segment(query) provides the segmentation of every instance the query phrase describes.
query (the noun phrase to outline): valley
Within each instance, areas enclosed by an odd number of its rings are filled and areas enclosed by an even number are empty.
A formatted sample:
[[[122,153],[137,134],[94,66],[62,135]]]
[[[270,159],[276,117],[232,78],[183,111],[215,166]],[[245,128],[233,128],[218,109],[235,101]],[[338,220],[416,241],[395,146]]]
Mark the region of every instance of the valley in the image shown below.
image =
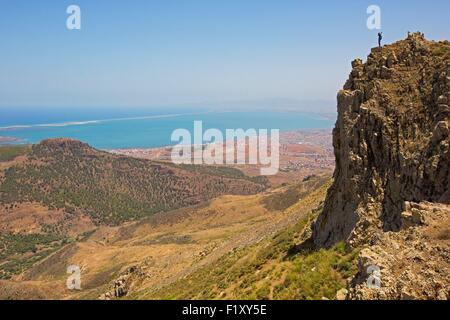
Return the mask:
[[[328,175],[323,175],[293,185],[271,189],[252,195],[223,195],[202,203],[163,213],[156,213],[149,217],[116,225],[94,222],[87,216],[64,222],[63,209],[49,209],[36,204],[17,204],[1,213],[3,234],[10,235],[4,241],[6,247],[14,247],[16,251],[6,251],[3,256],[2,270],[7,279],[0,282],[0,297],[4,299],[32,298],[45,299],[106,299],[136,297],[144,298],[149,294],[161,290],[194,273],[215,263],[228,254],[240,251],[269,239],[291,225],[309,218],[308,214],[321,205],[330,179]],[[80,265],[82,277],[82,291],[69,291],[65,285],[67,277],[66,268],[70,265]],[[30,245],[19,250],[12,241],[21,234],[20,242]],[[17,270],[5,268],[14,261],[21,267]],[[161,294],[160,299],[166,298]]]
[[[446,41],[429,41],[418,31],[393,44],[372,48],[365,62],[358,58],[351,63],[352,70],[337,99],[338,118],[333,133],[320,130],[287,132],[282,136],[280,171],[276,176],[258,176],[259,166],[223,165],[175,165],[169,161],[170,148],[144,149],[98,150],[83,142],[70,139],[49,139],[33,145],[0,147],[0,299],[161,300],[233,299],[238,300],[448,300],[450,296],[450,183],[450,95],[450,43]],[[67,266],[75,266],[80,269],[81,290],[67,289]]]

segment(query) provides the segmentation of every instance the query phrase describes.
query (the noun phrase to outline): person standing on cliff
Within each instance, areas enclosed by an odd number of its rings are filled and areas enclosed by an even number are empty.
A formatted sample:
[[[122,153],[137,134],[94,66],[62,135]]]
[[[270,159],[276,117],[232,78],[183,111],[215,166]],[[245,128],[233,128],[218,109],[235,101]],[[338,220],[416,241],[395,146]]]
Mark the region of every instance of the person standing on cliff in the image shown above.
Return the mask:
[[[381,49],[381,42],[383,38],[383,34],[384,33],[380,32],[378,34],[378,44]]]

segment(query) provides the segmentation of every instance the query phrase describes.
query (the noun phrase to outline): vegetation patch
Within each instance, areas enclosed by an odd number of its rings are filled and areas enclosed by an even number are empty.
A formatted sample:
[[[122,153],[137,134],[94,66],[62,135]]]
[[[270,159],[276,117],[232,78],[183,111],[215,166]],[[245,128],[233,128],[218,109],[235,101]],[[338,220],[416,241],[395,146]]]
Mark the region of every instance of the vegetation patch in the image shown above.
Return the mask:
[[[445,60],[450,60],[450,42],[448,41],[440,41],[442,42],[433,43],[432,47],[433,53],[433,55],[441,57]]]
[[[27,154],[31,149],[32,148],[28,145],[19,145],[15,146],[0,146],[0,162],[5,162],[14,160],[16,157]]]
[[[198,243],[189,235],[184,235],[168,234],[164,234],[152,239],[149,239],[138,243],[138,245],[156,245],[175,244],[179,244],[177,245],[186,244],[193,244]]]
[[[252,177],[245,174],[240,170],[235,168],[224,166],[217,166],[195,165],[181,165],[177,166],[184,170],[193,172],[207,174],[222,177],[233,179],[241,179],[268,186],[269,184],[267,177],[263,176],[256,176]]]
[[[4,176],[0,184],[0,203],[5,204],[28,202],[40,203],[51,209],[62,209],[68,214],[82,212],[86,214],[98,225],[118,225],[127,221],[138,220],[159,213],[199,204],[221,195],[227,194],[244,195],[257,193],[265,189],[265,185],[246,179],[240,171],[232,171],[208,168],[198,169],[190,166],[190,170],[201,170],[194,175],[187,171],[157,164],[151,161],[113,155],[95,150],[80,142],[60,139],[47,141],[33,146],[24,163],[14,165],[4,171]]]
[[[269,299],[334,299],[337,291],[346,286],[346,279],[357,273],[356,259],[357,255],[357,250],[351,250],[341,243],[330,249],[314,250],[308,245],[308,241],[299,242],[303,237],[305,232],[320,210],[320,207],[293,226],[281,232],[272,238],[250,247],[234,251],[208,266],[203,268],[187,277],[156,291],[146,291],[135,293],[129,298],[152,299]]]
[[[43,259],[63,246],[68,240],[57,235],[47,234],[16,234],[8,233],[6,234],[0,234],[0,279],[8,279],[17,274],[21,273],[30,267],[35,263]]]
[[[328,179],[328,177],[313,177],[299,184],[293,185],[286,187],[284,191],[275,193],[263,199],[263,203],[266,209],[272,211],[282,211],[294,205],[300,200],[307,195],[313,190],[318,188],[324,184]]]

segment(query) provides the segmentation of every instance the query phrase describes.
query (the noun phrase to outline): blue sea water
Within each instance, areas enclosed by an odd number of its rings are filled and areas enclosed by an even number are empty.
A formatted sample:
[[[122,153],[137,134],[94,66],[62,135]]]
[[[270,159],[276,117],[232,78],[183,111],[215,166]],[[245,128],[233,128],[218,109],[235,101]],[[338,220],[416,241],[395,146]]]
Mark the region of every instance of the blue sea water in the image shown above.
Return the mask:
[[[261,111],[223,112],[202,110],[172,109],[168,111],[163,109],[148,111],[139,110],[101,109],[92,109],[67,111],[63,114],[61,111],[48,109],[37,111],[33,108],[17,110],[1,110],[0,125],[0,136],[14,137],[21,139],[18,143],[36,143],[47,138],[71,138],[87,142],[92,146],[101,149],[134,148],[147,148],[173,145],[171,138],[173,130],[181,128],[193,131],[194,121],[203,121],[203,129],[216,128],[223,132],[227,129],[280,129],[280,131],[316,129],[329,129],[333,127],[335,120],[318,114],[310,113],[279,111]]]

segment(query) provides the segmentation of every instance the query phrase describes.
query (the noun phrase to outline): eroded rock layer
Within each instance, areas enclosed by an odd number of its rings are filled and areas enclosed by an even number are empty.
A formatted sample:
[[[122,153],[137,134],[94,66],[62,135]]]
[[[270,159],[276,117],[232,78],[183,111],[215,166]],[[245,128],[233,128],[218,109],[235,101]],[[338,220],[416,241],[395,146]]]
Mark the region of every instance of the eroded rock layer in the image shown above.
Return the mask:
[[[333,133],[336,162],[335,181],[328,194],[324,210],[314,225],[314,243],[319,246],[329,246],[340,241],[347,241],[351,244],[367,243],[379,231],[399,231],[402,227],[402,214],[405,210],[405,202],[418,202],[426,201],[448,204],[450,200],[449,185],[449,130],[450,109],[449,105],[450,65],[450,45],[449,41],[437,42],[428,41],[419,33],[409,35],[407,39],[382,48],[373,48],[365,64],[359,58],[352,63],[353,70],[343,89],[338,95],[338,119]]]
[[[450,66],[450,45],[448,41],[437,42],[427,41],[421,33],[410,34],[407,39],[382,48],[373,48],[365,64],[359,59],[353,61],[351,74],[343,89],[338,95],[338,120],[333,134],[336,159],[336,167],[333,186],[329,189],[323,211],[313,226],[313,241],[317,247],[328,247],[342,240],[359,251],[358,275],[348,280],[347,288],[338,292],[336,299],[450,299],[450,208],[449,167],[450,161],[449,144],[450,110],[449,106]]]

